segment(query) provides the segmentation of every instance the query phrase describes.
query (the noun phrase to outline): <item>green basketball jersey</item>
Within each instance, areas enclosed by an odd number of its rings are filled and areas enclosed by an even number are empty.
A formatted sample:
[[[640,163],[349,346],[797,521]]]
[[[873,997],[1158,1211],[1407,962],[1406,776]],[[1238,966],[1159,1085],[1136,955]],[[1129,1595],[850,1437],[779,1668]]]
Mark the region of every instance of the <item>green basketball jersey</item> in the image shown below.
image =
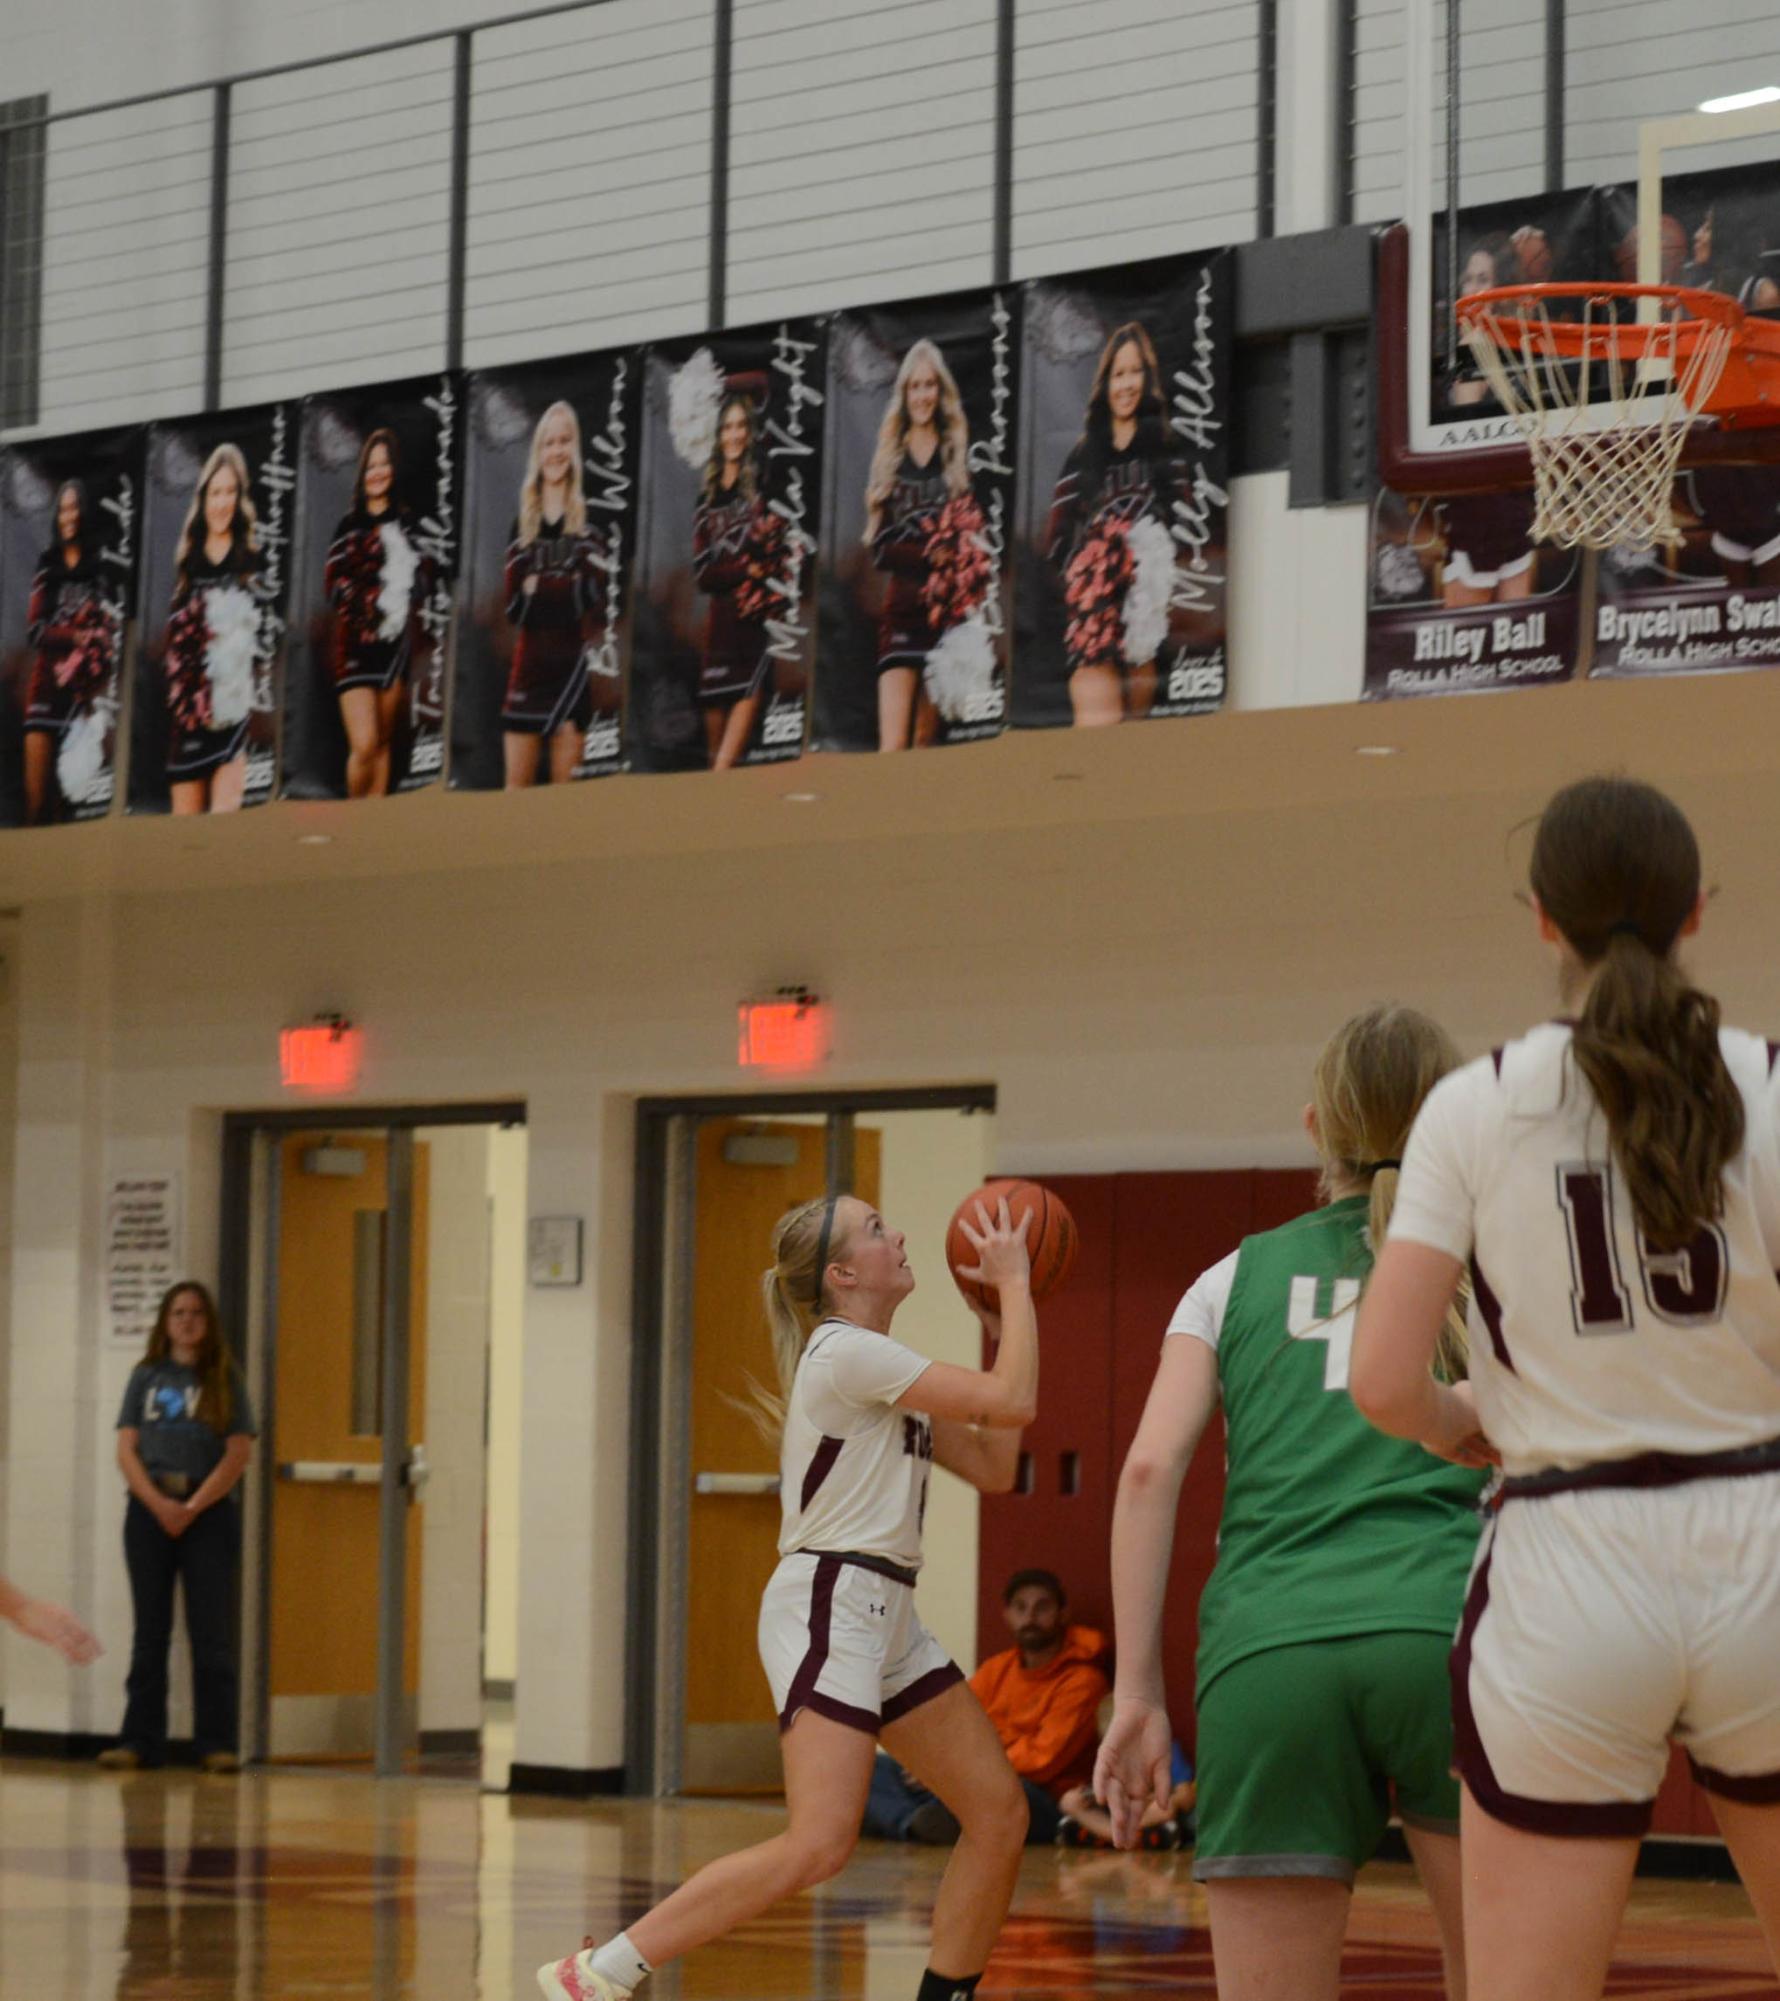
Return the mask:
[[[1386,1631],[1454,1633],[1480,1526],[1475,1508],[1485,1475],[1437,1459],[1417,1444],[1381,1434],[1356,1410],[1347,1392],[1348,1364],[1360,1287],[1371,1266],[1365,1197],[1357,1195],[1242,1242],[1216,1349],[1227,1433],[1227,1476],[1216,1566],[1201,1599],[1197,1678],[1200,1694],[1230,1664],[1267,1648]]]

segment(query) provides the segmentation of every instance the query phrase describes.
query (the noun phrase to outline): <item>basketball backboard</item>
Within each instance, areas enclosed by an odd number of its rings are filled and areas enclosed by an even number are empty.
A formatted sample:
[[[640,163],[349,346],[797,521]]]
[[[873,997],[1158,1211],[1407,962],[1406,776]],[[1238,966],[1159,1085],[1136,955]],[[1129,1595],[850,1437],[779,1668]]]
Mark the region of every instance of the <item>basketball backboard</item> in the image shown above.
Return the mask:
[[[1526,472],[1512,422],[1468,375],[1453,323],[1453,299],[1490,284],[1577,280],[1681,283],[1726,292],[1754,311],[1780,309],[1780,49],[1770,8],[1745,0],[1435,0],[1361,0],[1356,53],[1355,181],[1382,220],[1383,159],[1394,126],[1401,135],[1400,208],[1407,232],[1381,263],[1381,388],[1389,402],[1391,357],[1401,355],[1402,409],[1380,411],[1381,463],[1387,480],[1400,481],[1408,460],[1430,484],[1434,462],[1447,462],[1451,490],[1508,483]],[[1695,436],[1687,457],[1775,457],[1780,433],[1736,438]]]

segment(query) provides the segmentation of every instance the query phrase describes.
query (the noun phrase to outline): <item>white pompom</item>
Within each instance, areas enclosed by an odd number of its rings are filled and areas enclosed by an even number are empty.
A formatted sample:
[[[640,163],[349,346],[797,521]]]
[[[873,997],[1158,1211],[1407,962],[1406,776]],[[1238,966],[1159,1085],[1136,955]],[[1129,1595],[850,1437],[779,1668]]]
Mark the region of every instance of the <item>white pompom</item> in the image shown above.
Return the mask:
[[[940,715],[950,723],[986,720],[996,664],[993,640],[981,615],[974,615],[949,628],[927,654],[924,671],[926,688]]]
[[[1174,543],[1164,525],[1145,516],[1134,522],[1127,535],[1135,569],[1122,612],[1123,654],[1129,665],[1143,665],[1154,659],[1167,634],[1174,565]]]
[[[669,430],[676,453],[689,466],[700,471],[708,464],[716,441],[720,409],[727,379],[708,348],[700,348],[671,376],[668,388]]]
[[[104,751],[111,715],[110,703],[102,701],[73,719],[63,733],[57,756],[57,778],[63,797],[73,805],[85,804],[104,776]]]
[[[259,611],[250,593],[240,586],[224,585],[207,593],[206,614],[209,636],[206,652],[206,673],[210,686],[212,722],[216,728],[232,728],[247,718],[253,705],[255,659],[259,632]]]
[[[401,636],[408,622],[419,564],[414,546],[398,522],[391,520],[381,523],[382,559],[382,578],[379,591],[379,639],[392,642]]]

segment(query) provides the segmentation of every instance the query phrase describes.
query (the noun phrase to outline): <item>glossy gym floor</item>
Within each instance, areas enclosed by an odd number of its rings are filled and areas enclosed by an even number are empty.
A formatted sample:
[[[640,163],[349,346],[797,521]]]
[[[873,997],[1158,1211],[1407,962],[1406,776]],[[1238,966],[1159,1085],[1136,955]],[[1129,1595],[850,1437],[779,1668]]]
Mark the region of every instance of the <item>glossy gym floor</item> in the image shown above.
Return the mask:
[[[335,1771],[252,1772],[232,1781],[177,1771],[118,1778],[82,1767],[9,1760],[0,1779],[0,1993],[9,2001],[341,2001],[414,1995],[432,2001],[530,2001],[535,1964],[634,1914],[699,1862],[772,1829],[778,1809],[770,1803],[570,1803],[482,1793],[472,1778],[373,1779]],[[984,1994],[1036,1996],[1214,1995],[1202,1899],[1189,1880],[1189,1857],[1032,1850],[1027,1855],[1012,1919],[983,1986]],[[907,2001],[923,1964],[924,1921],[944,1855],[936,1851],[869,1843],[835,1884],[656,1978],[654,1996]],[[1639,1882],[1609,1993],[1654,2001],[1780,2001],[1742,1892],[1718,1885]],[[1350,1929],[1345,1995],[1433,2001],[1441,1994],[1431,1925],[1407,1870],[1377,1864],[1363,1876]]]

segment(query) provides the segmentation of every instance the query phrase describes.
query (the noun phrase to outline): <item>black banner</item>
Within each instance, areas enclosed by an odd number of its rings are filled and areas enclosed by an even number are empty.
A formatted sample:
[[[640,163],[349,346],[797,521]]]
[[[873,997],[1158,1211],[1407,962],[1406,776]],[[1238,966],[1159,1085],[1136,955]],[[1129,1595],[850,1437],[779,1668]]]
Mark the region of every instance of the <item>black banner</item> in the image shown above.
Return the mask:
[[[133,429],[18,445],[0,452],[0,825],[40,824],[100,817],[110,809],[116,786],[117,731],[125,635],[135,606],[143,433]]]
[[[1724,465],[1687,470],[1675,482],[1673,510],[1681,540],[1644,551],[1613,549],[1601,557],[1595,620],[1592,673],[1603,678],[1780,667],[1780,465]]]
[[[303,409],[286,692],[283,795],[302,798],[361,797],[414,789],[437,781],[443,772],[446,674],[459,508],[458,377],[440,376],[308,398]]]
[[[1221,252],[1202,259],[1174,259],[1031,283],[1025,295],[1015,599],[1016,646],[1011,720],[1020,727],[1082,725],[1214,711],[1224,697],[1232,260]]]
[[[819,574],[819,640],[812,741],[820,749],[862,751],[971,740],[1000,733],[1005,717],[1018,368],[1018,293],[1001,290],[842,313],[830,321],[825,490]]]
[[[603,776],[622,769],[621,721],[635,527],[640,354],[625,351],[469,377],[463,589],[456,634],[450,782],[454,788],[492,789]]]
[[[635,624],[627,726],[630,761],[639,770],[714,769],[801,756],[813,645],[818,513],[822,488],[825,326],[807,319],[654,346],[647,353]]]
[[[1370,700],[1483,691],[1571,679],[1579,648],[1579,556],[1528,543],[1534,503],[1528,490],[1445,498],[1403,497],[1382,489],[1373,503],[1365,696]]]
[[[130,811],[205,813],[263,804],[275,791],[279,687],[290,579],[289,562],[297,428],[294,405],[276,405],[153,425],[148,433],[140,597],[141,620],[131,720],[128,801]]]

